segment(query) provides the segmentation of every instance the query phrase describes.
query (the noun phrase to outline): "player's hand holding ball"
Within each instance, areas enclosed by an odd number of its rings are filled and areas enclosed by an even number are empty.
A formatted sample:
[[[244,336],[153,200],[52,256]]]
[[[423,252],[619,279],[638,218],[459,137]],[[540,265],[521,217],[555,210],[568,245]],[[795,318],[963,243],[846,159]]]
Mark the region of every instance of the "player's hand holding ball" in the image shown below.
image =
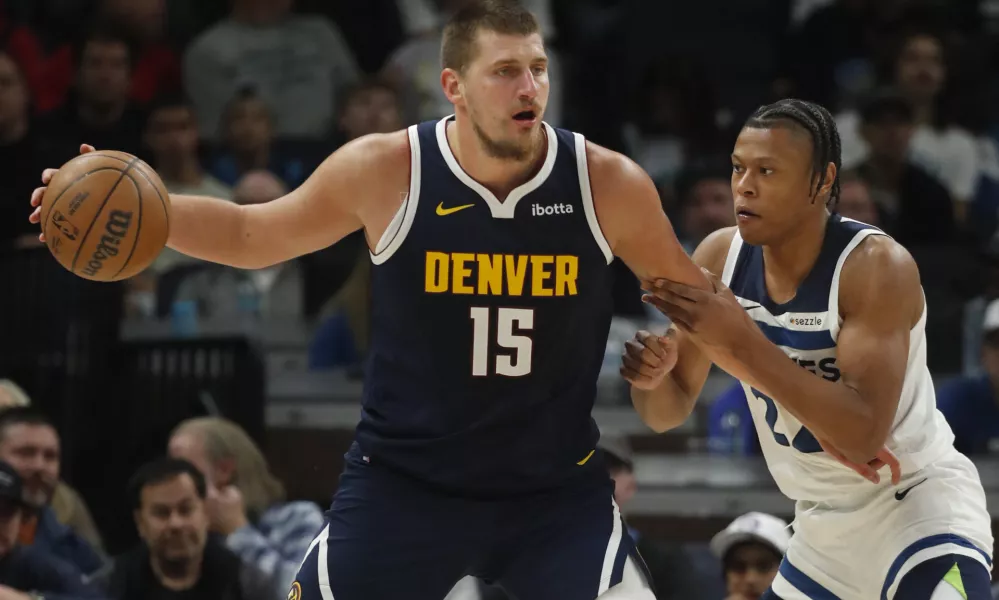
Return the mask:
[[[673,330],[668,331],[665,336],[657,336],[647,331],[642,330],[637,332],[634,339],[626,341],[622,365],[620,372],[623,377],[636,388],[644,390],[654,390],[660,385],[665,377],[676,365],[678,354]]]
[[[164,248],[169,235],[170,199],[166,188],[154,170],[140,159],[127,153],[111,151],[97,151],[90,145],[81,145],[80,154],[58,169],[46,169],[42,175],[43,186],[34,190],[30,202],[34,210],[29,217],[30,222],[40,224],[42,231],[39,238],[63,267],[80,277],[94,281],[117,281],[136,275],[150,265]]]

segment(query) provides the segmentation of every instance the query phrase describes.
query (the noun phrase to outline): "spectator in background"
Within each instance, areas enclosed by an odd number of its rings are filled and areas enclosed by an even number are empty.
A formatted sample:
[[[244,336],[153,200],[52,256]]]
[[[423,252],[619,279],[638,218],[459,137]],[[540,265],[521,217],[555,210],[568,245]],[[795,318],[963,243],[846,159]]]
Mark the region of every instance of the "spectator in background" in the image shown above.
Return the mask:
[[[208,512],[211,529],[224,537],[226,546],[240,557],[246,564],[254,566],[283,590],[290,589],[300,565],[312,541],[324,526],[324,515],[317,505],[304,501],[286,502],[284,486],[271,473],[263,454],[250,437],[238,425],[220,418],[208,417],[186,420],[174,430],[169,442],[169,455],[191,461],[204,476],[209,490]]]
[[[937,405],[955,433],[955,449],[967,455],[982,454],[999,451],[999,300],[992,300],[987,306],[982,327],[981,361],[984,373],[978,375],[957,377],[942,384],[937,393]]]
[[[951,199],[944,187],[921,167],[911,161],[909,150],[915,125],[912,105],[904,97],[893,91],[885,90],[870,97],[861,109],[861,134],[869,149],[868,157],[855,169],[868,185],[874,200],[884,218],[884,230],[905,246],[916,244],[937,244],[951,242],[955,236],[954,216]]]
[[[77,68],[74,92],[63,107],[46,116],[43,122],[44,134],[76,146],[83,141],[100,149],[108,148],[140,155],[142,130],[145,120],[143,113],[131,103],[130,97],[133,60],[128,40],[108,30],[95,30],[85,37],[77,56]]]
[[[758,600],[770,586],[777,575],[778,569],[790,541],[789,525],[784,521],[769,514],[751,512],[737,518],[728,527],[714,536],[711,541],[711,550],[721,560],[728,594],[726,600]]]
[[[305,181],[312,169],[305,161],[289,154],[282,145],[274,140],[273,115],[263,98],[252,88],[244,88],[233,97],[223,113],[221,125],[223,144],[212,161],[211,170],[214,176],[227,185],[234,186],[241,177],[250,171],[266,169],[282,179],[288,188],[295,188]]]
[[[141,542],[136,548],[116,558],[108,582],[109,595],[116,600],[154,599],[199,600],[270,600],[285,597],[250,565],[243,564],[238,557],[209,535],[209,520],[206,510],[206,483],[201,473],[190,462],[174,459],[162,459],[143,466],[133,477],[128,490],[134,518]]]
[[[688,61],[670,57],[653,61],[647,67],[636,95],[636,105],[630,120],[624,126],[624,137],[626,153],[645,169],[660,187],[672,189],[676,179],[687,165],[701,156],[728,155],[728,149],[720,144],[721,136],[716,123],[718,108],[714,90],[703,69]],[[730,212],[734,212],[729,191]]]
[[[275,131],[281,137],[318,138],[327,136],[332,130],[341,92],[356,81],[359,75],[354,59],[339,30],[322,17],[289,14],[293,0],[233,0],[230,16],[202,34],[187,49],[184,59],[185,86],[196,105],[202,136],[215,138],[226,105],[238,90],[251,86],[258,90],[277,116]]]
[[[309,368],[316,370],[342,368],[360,368],[368,352],[370,337],[370,302],[371,262],[368,252],[359,255],[352,272],[339,291],[329,300],[320,313],[318,326],[309,347]]]
[[[721,163],[717,161],[713,164],[699,163],[685,170],[677,179],[675,187],[679,205],[679,234],[681,242],[688,253],[692,253],[704,238],[718,229],[735,225],[734,203],[731,185],[731,165]]]
[[[101,536],[83,499],[77,491],[60,479],[57,484],[50,504],[58,521],[69,527],[82,537],[96,549],[100,551],[103,547]],[[30,398],[24,390],[11,380],[3,379],[0,383],[0,413],[9,408],[31,406]]]
[[[24,222],[22,198],[29,197],[34,188],[39,185],[39,173],[48,165],[62,164],[72,153],[62,153],[44,136],[35,135],[30,114],[30,97],[26,82],[20,67],[8,53],[0,51],[0,249],[7,247],[40,247],[37,237],[38,227]]]
[[[34,600],[46,598],[52,600],[101,599],[102,594],[88,583],[77,568],[34,547],[25,547],[20,544],[18,538],[22,523],[32,509],[23,499],[23,482],[15,469],[6,463],[0,461],[0,598],[7,600]]]
[[[339,121],[340,135],[345,143],[372,133],[389,133],[404,128],[398,96],[394,88],[387,84],[376,80],[368,80],[357,85],[346,95]]]
[[[170,193],[175,194],[202,195],[226,199],[231,197],[231,188],[203,170],[200,161],[197,122],[193,104],[180,95],[162,96],[151,106],[145,128],[144,141],[150,152],[151,162]]]
[[[29,407],[14,407],[0,412],[0,459],[13,466],[23,480],[25,499],[33,508],[33,512],[22,524],[19,539],[22,544],[36,547],[40,551],[49,553],[74,565],[85,575],[91,575],[99,571],[104,563],[103,557],[77,532],[59,521],[52,506],[59,479],[61,449],[59,436],[54,427],[42,414]]]
[[[882,227],[882,218],[878,207],[872,197],[869,186],[856,172],[845,171],[840,174],[840,194],[838,202],[833,208],[841,216],[865,223],[877,227]]]
[[[972,200],[979,177],[978,150],[974,139],[969,132],[952,124],[944,104],[947,98],[947,66],[943,42],[934,34],[919,32],[904,37],[893,62],[892,83],[911,106],[913,129],[908,154],[911,161],[944,186],[954,203],[952,209],[959,222],[963,219],[968,201]],[[841,137],[844,168],[851,168],[862,162],[874,150],[862,132],[863,116],[851,111],[836,117]]]
[[[130,97],[136,104],[147,105],[159,96],[178,93],[181,88],[181,77],[180,60],[173,48],[165,41],[166,31],[166,0],[101,0],[98,19],[127,34],[135,53],[134,67],[132,74]]]
[[[199,316],[211,318],[236,319],[248,318],[252,320],[260,318],[294,320],[302,318],[304,299],[304,284],[302,270],[298,261],[295,260],[255,270],[237,269],[222,265],[209,264],[184,276],[178,284],[175,296],[170,301],[192,301],[197,304]],[[237,184],[233,191],[233,200],[239,204],[260,204],[276,199],[287,192],[285,185],[268,171],[254,171],[246,174]]]

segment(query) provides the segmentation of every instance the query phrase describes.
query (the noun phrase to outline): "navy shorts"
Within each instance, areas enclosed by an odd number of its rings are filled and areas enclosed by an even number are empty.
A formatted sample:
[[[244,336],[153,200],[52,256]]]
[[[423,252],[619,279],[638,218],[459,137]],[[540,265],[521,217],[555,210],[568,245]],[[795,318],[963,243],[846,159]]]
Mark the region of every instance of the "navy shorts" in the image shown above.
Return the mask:
[[[299,600],[442,600],[460,578],[470,574],[500,585],[519,600],[593,600],[614,585],[647,587],[645,569],[613,498],[613,483],[608,479],[515,500],[481,501],[444,495],[385,468],[348,458],[325,528],[310,547],[288,598]],[[651,590],[637,597],[653,598]]]

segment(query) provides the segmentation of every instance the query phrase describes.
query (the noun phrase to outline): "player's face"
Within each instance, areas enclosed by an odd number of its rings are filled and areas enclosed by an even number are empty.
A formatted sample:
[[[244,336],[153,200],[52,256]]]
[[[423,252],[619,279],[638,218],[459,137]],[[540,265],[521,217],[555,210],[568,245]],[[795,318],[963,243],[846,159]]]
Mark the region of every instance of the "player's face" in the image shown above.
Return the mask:
[[[23,424],[15,424],[7,427],[0,445],[0,459],[14,467],[23,480],[25,500],[35,506],[46,506],[51,499],[58,481],[60,464],[60,448],[59,437],[53,428],[47,425]]]
[[[473,128],[486,151],[496,159],[523,160],[531,156],[531,152],[541,141],[541,124],[549,96],[548,63],[541,34],[524,36],[499,34],[493,31],[483,30],[478,33],[475,58],[466,66],[465,73],[457,78],[456,108],[466,110]]]
[[[812,146],[808,134],[791,127],[776,126],[768,129],[744,128],[738,136],[732,156],[731,188],[735,204],[736,222],[742,237],[749,243],[755,245],[770,245],[784,238],[817,210],[823,210],[827,195],[823,193],[813,202]],[[826,189],[831,183],[831,175],[827,172]]]
[[[750,542],[734,547],[726,558],[725,565],[725,574],[727,593],[738,597],[742,597],[748,600],[756,600],[764,594],[771,584],[776,576],[781,559],[774,550],[764,545]]]
[[[909,39],[905,44],[899,56],[896,66],[897,85],[907,94],[920,101],[927,101],[933,99],[942,88],[946,74],[943,52],[940,42],[934,36],[916,36]]]

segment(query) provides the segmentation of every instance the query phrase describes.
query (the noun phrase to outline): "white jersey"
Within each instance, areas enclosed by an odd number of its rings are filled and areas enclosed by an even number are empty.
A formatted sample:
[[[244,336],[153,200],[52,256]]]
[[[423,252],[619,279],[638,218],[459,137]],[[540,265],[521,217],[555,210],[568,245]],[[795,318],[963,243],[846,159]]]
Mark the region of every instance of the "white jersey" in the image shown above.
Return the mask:
[[[893,599],[908,574],[925,561],[944,556],[962,556],[978,562],[985,568],[978,574],[988,582],[993,544],[990,519],[981,482],[973,463],[953,449],[953,432],[936,406],[933,383],[926,367],[925,307],[917,324],[910,330],[908,357],[902,392],[887,444],[899,459],[904,478],[894,487],[884,469],[881,483],[875,486],[822,451],[814,435],[780,405],[780,398],[772,399],[743,383],[766,462],[782,493],[796,501],[794,535],[771,589],[782,600]],[[832,382],[842,378],[837,363],[837,341],[842,321],[839,310],[839,285],[842,268],[849,254],[869,235],[886,235],[872,226],[834,215],[830,217],[819,257],[792,300],[780,305],[770,299],[766,289],[762,248],[745,244],[735,232],[722,277],[763,332],[797,364]]]
[[[837,339],[842,321],[839,310],[839,287],[841,271],[848,255],[869,235],[885,235],[880,229],[833,214],[829,219],[823,245],[814,267],[799,287],[794,298],[783,305],[773,302],[766,291],[762,248],[745,244],[736,230],[723,271],[723,280],[771,342],[775,343],[797,364],[830,381],[838,381],[841,376],[837,363]],[[766,462],[783,494],[794,500],[826,501],[870,490],[870,483],[822,451],[814,436],[793,416],[782,407],[780,398],[772,399],[743,383]],[[903,388],[887,445],[898,457],[904,472],[918,471],[953,447],[953,432],[937,408],[933,383],[926,365],[925,309],[910,333],[909,348]]]

